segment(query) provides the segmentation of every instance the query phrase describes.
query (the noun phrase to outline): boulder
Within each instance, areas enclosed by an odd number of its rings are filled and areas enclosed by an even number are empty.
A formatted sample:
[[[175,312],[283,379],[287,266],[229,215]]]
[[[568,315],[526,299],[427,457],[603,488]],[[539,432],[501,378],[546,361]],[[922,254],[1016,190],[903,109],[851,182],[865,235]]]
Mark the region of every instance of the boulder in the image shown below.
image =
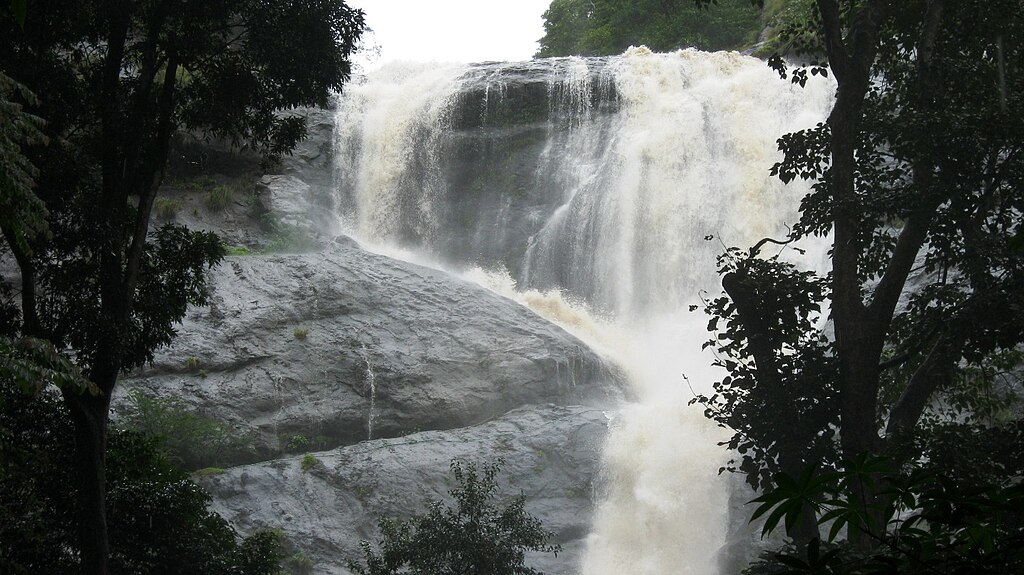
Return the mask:
[[[484,424],[443,431],[420,432],[397,438],[374,440],[314,454],[315,462],[304,471],[301,457],[286,458],[233,468],[198,479],[214,498],[214,509],[245,533],[262,528],[280,528],[289,554],[300,553],[312,561],[313,573],[329,574],[349,573],[344,567],[348,559],[362,559],[360,540],[378,544],[377,518],[384,516],[401,519],[424,511],[431,501],[448,499],[447,491],[451,488],[450,461],[455,458],[479,465],[504,459],[498,478],[500,501],[522,494],[526,497],[526,510],[543,521],[544,528],[554,533],[551,543],[563,545],[560,554],[532,554],[527,563],[547,574],[575,573],[591,523],[593,481],[597,474],[601,444],[609,423],[605,412],[591,407],[546,405],[519,408]]]
[[[520,406],[552,403],[566,405],[603,405],[618,396],[620,373],[574,337],[520,305],[446,273],[367,252],[350,241],[340,241],[322,253],[230,257],[211,273],[212,294],[209,306],[190,310],[172,344],[157,353],[152,364],[125,377],[120,393],[136,389],[150,396],[175,398],[190,411],[246,430],[256,438],[254,452],[227,456],[226,464],[275,457],[285,452],[290,437],[317,438],[321,448],[426,430],[442,430],[481,424]]]

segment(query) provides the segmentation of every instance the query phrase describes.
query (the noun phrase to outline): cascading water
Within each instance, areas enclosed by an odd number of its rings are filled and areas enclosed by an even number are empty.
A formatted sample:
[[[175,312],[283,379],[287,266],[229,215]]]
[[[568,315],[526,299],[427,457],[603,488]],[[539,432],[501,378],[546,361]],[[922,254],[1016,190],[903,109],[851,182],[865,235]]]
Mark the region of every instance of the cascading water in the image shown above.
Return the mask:
[[[822,121],[831,103],[832,85],[826,81],[810,82],[802,89],[780,79],[761,61],[734,53],[704,53],[691,50],[656,55],[640,47],[615,58],[567,58],[469,66],[393,65],[348,88],[337,113],[339,210],[345,230],[371,246],[432,261],[528,306],[622,364],[628,370],[636,399],[618,412],[604,452],[605,482],[582,573],[717,573],[727,539],[728,483],[716,474],[726,455],[716,444],[721,434],[688,402],[696,391],[707,391],[716,375],[698,348],[707,337],[702,316],[686,312],[703,292],[718,293],[715,258],[724,243],[747,246],[763,236],[783,236],[805,189],[783,186],[767,174],[778,157],[775,141],[780,135]]]
[[[374,425],[376,414],[376,376],[371,363],[368,350],[365,344],[362,344],[360,348],[360,355],[366,364],[365,375],[369,393],[369,403],[367,419],[367,439],[372,441],[373,437]]]

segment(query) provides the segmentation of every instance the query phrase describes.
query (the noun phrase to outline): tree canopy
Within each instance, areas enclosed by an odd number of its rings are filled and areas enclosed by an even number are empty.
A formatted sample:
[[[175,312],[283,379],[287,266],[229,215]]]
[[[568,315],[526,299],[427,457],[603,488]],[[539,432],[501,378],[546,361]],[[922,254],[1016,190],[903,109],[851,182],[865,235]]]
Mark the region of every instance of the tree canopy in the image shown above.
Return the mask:
[[[714,10],[701,10],[693,0],[553,0],[543,16],[545,33],[541,40],[537,57],[567,56],[572,55],[594,56],[619,54],[632,45],[645,45],[654,51],[668,51],[681,48],[692,47],[708,50],[737,49],[753,44],[760,30],[760,11],[747,0],[720,0]]]
[[[540,575],[538,571],[525,565],[525,552],[530,551],[557,554],[562,548],[548,543],[553,534],[544,530],[540,520],[525,511],[525,498],[519,495],[502,506],[497,505],[497,476],[503,461],[484,465],[480,471],[475,464],[452,460],[451,471],[457,485],[448,492],[456,505],[450,506],[441,501],[433,502],[426,513],[402,521],[386,518],[380,520],[381,541],[379,554],[367,541],[362,541],[365,563],[350,560],[349,568],[359,575],[395,575],[401,573],[416,575]]]
[[[82,557],[86,572],[107,573],[104,489],[104,454],[109,401],[119,373],[148,361],[157,347],[168,343],[187,307],[206,301],[205,271],[223,257],[224,249],[215,235],[168,224],[154,230],[150,216],[175,131],[180,129],[254,148],[269,156],[288,152],[305,134],[304,118],[277,112],[299,106],[324,105],[350,76],[349,60],[363,30],[363,14],[340,0],[221,0],[210,3],[185,0],[57,0],[14,4],[17,10],[0,12],[0,90],[3,118],[1,160],[17,169],[12,180],[3,182],[0,202],[16,201],[35,215],[48,214],[48,234],[34,227],[37,220],[0,216],[5,248],[19,264],[20,315],[4,312],[4,332],[48,341],[74,360],[93,388],[63,390],[75,429]],[[33,177],[36,203],[26,194]],[[0,297],[15,293],[5,284]]]
[[[276,534],[260,531],[242,540],[223,518],[207,509],[211,498],[182,471],[174,467],[160,449],[156,438],[135,432],[115,431],[110,435],[107,479],[111,547],[111,572],[125,575],[202,573],[212,575],[243,573],[251,575],[277,575],[282,552]],[[56,573],[71,574],[80,572],[74,513],[74,494],[66,488],[75,478],[73,431],[67,410],[52,387],[35,396],[27,394],[8,377],[0,374],[0,541],[0,571],[7,574]]]
[[[1017,0],[946,2],[941,0],[840,2],[817,0],[813,18],[791,33],[804,35],[814,66],[792,69],[776,57],[772,62],[782,75],[802,84],[810,74],[834,74],[838,83],[836,102],[827,122],[779,139],[784,158],[772,170],[785,182],[801,177],[813,183],[789,238],[761,242],[750,250],[731,249],[720,262],[725,294],[707,303],[715,338],[709,342],[729,373],[710,397],[700,397],[708,415],[736,432],[728,444],[738,451],[738,467],[755,487],[771,486],[774,472],[796,477],[813,461],[837,469],[861,456],[885,456],[902,465],[921,457],[921,431],[951,421],[996,427],[1017,416],[1009,407],[1021,394],[1020,367],[1024,328],[1024,258],[1021,219],[1024,185],[1024,107],[1012,94],[1024,93],[1024,15]],[[763,256],[769,247],[811,236],[831,239],[831,270],[824,274],[798,268],[798,257]],[[880,482],[872,486],[857,478],[846,484],[877,512],[889,500]],[[851,541],[870,546],[871,542],[851,531]]]

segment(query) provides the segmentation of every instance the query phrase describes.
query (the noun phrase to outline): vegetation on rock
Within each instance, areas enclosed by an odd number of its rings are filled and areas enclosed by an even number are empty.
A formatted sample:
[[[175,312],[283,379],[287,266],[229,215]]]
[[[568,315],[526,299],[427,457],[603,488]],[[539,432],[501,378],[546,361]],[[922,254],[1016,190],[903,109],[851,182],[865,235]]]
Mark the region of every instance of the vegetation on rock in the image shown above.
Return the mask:
[[[188,574],[228,575],[236,573],[277,575],[282,555],[277,536],[270,532],[258,532],[240,539],[226,521],[208,509],[210,497],[162,453],[159,440],[143,433],[115,430],[109,436],[106,475],[108,522],[111,535],[110,573],[127,575]],[[9,377],[0,378],[0,541],[0,572],[16,575],[38,573],[84,573],[79,558],[81,547],[76,535],[75,498],[68,486],[75,483],[73,428],[68,411],[53,387],[31,395],[13,384]]]
[[[240,457],[254,451],[251,434],[240,431],[225,423],[189,412],[181,401],[174,398],[161,399],[150,397],[137,390],[127,393],[125,401],[119,406],[116,427],[144,434],[157,440],[172,462],[186,470],[194,470],[206,467],[236,463]]]
[[[300,462],[300,467],[303,472],[307,472],[319,463],[319,459],[314,455],[310,453],[306,453],[302,458]]]
[[[544,530],[539,520],[525,511],[525,499],[521,496],[513,499],[501,508],[497,503],[497,476],[502,462],[484,465],[481,471],[474,465],[452,460],[451,471],[457,484],[449,493],[455,504],[454,509],[441,501],[433,502],[426,513],[403,521],[381,517],[379,525],[382,536],[377,552],[367,541],[363,542],[364,562],[350,561],[349,568],[359,575],[389,575],[401,573],[422,574],[512,575],[539,575],[538,571],[525,566],[525,551],[535,551],[557,554],[561,547],[547,544],[553,534]]]

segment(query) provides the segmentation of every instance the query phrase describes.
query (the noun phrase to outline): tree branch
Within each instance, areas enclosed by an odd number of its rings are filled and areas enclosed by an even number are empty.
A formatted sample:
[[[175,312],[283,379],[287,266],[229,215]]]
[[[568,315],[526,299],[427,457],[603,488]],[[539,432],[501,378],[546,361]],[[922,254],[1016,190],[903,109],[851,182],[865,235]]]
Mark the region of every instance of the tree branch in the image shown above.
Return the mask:
[[[759,299],[746,281],[746,274],[741,271],[725,274],[722,281],[723,288],[735,304],[737,314],[746,331],[751,353],[754,359],[759,382],[777,390],[781,388],[781,377],[777,364],[775,354],[776,346],[769,340],[768,327],[759,306]]]
[[[845,80],[848,72],[850,57],[843,42],[842,27],[838,2],[834,0],[816,0],[822,18],[825,46],[831,68],[837,79],[841,81]]]
[[[128,299],[127,314],[135,297],[135,291],[141,271],[141,261],[144,250],[152,208],[156,194],[155,175],[157,169],[165,165],[170,145],[171,136],[174,130],[174,117],[176,78],[179,64],[176,54],[171,50],[165,73],[159,104],[160,114],[156,139],[156,148],[148,159],[144,172],[140,177],[141,181],[139,188],[140,201],[135,226],[126,264],[124,285],[123,289]]]
[[[872,301],[867,310],[877,336],[882,338],[888,330],[896,306],[918,253],[926,240],[934,215],[942,200],[931,190],[934,177],[932,163],[919,159],[913,162],[912,173],[914,183],[925,199],[923,203],[907,221],[898,239],[886,269],[873,294]],[[942,15],[943,0],[931,0],[927,5],[922,32],[917,44],[918,59],[917,66],[924,91],[931,88],[931,63]],[[922,96],[921,105],[926,112],[928,107]]]
[[[130,131],[124,145],[124,172],[128,175],[129,183],[126,190],[126,194],[136,191],[139,186],[141,162],[143,161],[144,137],[147,132],[152,112],[151,96],[160,61],[158,52],[160,35],[166,19],[166,2],[157,2],[146,33],[146,37],[142,45],[142,67],[136,82],[137,86],[130,118],[130,124],[134,129]]]
[[[914,373],[904,392],[891,410],[885,432],[886,439],[897,449],[906,440],[916,424],[934,391],[950,379],[955,359],[959,357],[963,339],[948,333],[940,337],[932,347],[927,357]]]
[[[793,238],[783,241],[777,240],[767,237],[762,239],[749,249],[749,257],[755,257],[763,246],[768,243],[772,243],[777,245],[784,246],[789,244],[796,240]]]
[[[883,338],[890,324],[907,279],[919,252],[927,237],[933,217],[938,206],[938,202],[933,200],[915,216],[907,220],[901,233],[882,277],[873,293],[867,312],[875,329]],[[931,179],[930,174],[921,174],[918,178],[926,180],[926,185]]]
[[[36,298],[35,268],[29,255],[20,249],[12,231],[7,228],[3,228],[2,233],[13,255],[20,270],[22,287],[21,291],[22,309],[22,335],[45,339],[39,319]]]
[[[121,272],[123,248],[122,231],[119,224],[126,209],[124,195],[124,166],[122,161],[121,134],[122,125],[120,92],[122,67],[131,15],[131,2],[112,2],[107,8],[110,13],[107,47],[103,68],[101,88],[102,102],[101,118],[102,207],[108,218],[99,231],[102,243],[100,255],[100,296],[104,319],[108,324],[101,347],[104,366],[90,366],[90,378],[111,388],[116,377],[118,363],[116,341],[118,330],[113,326],[123,306],[121,295]]]
[[[932,339],[939,329],[937,325],[929,332],[927,336],[913,345],[903,353],[886,361],[879,364],[879,371],[887,370],[902,365],[920,353]]]

